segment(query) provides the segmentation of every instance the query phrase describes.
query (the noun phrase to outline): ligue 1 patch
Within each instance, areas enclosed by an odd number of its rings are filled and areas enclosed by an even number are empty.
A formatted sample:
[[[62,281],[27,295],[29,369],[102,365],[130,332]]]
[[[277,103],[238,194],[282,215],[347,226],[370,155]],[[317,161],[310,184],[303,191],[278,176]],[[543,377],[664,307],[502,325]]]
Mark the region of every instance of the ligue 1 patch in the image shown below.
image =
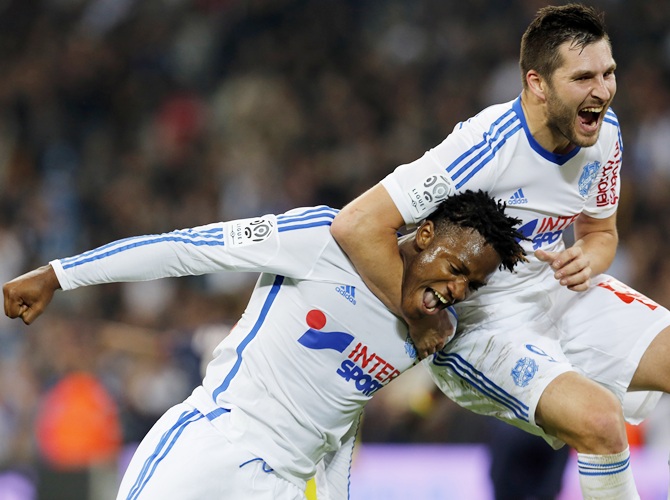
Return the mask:
[[[232,222],[228,234],[231,245],[237,247],[258,243],[267,239],[272,233],[275,226],[274,221],[271,217],[267,216],[266,217],[250,219],[244,219]]]
[[[597,173],[600,168],[600,162],[594,161],[585,165],[579,180],[578,186],[579,190],[581,196],[586,196],[588,193],[592,184],[596,177]]]
[[[407,194],[412,207],[412,211],[417,219],[422,219],[436,207],[441,202],[453,193],[453,189],[448,178],[444,175],[433,175],[428,177],[421,183],[409,190]]]
[[[511,371],[511,375],[516,385],[520,387],[526,387],[530,381],[534,377],[538,370],[538,365],[536,361],[531,358],[525,357],[518,360],[515,366]]]

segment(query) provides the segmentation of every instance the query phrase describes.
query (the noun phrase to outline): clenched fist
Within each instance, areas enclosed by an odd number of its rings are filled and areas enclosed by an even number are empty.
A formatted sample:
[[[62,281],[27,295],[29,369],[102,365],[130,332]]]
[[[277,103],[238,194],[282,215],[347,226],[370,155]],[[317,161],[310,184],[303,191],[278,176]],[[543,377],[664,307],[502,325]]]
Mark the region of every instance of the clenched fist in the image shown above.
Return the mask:
[[[4,304],[5,314],[11,318],[21,318],[26,325],[31,324],[45,309],[52,299],[54,292],[61,287],[51,265],[46,265],[18,277],[8,282],[3,286]]]

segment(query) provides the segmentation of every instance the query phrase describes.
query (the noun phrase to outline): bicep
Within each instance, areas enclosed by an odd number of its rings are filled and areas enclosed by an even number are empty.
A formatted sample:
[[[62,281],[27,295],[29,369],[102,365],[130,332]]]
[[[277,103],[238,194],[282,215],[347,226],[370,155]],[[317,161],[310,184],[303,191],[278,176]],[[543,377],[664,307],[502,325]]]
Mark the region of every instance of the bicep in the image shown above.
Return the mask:
[[[351,246],[367,245],[370,238],[376,239],[377,235],[395,237],[396,232],[404,225],[403,217],[387,191],[381,184],[377,184],[344,207],[335,218],[331,227],[331,232],[338,243],[346,249]]]

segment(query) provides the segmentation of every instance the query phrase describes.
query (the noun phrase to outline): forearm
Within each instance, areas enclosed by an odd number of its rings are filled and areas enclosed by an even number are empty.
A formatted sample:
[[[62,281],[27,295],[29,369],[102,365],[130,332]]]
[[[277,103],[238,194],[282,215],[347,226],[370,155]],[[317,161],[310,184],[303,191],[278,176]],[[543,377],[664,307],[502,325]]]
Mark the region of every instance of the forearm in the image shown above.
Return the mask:
[[[343,208],[335,218],[331,227],[331,234],[350,258],[362,278],[377,297],[393,312],[407,322],[410,334],[420,358],[424,358],[442,348],[447,339],[453,334],[454,325],[446,313],[418,318],[409,318],[402,312],[402,293],[403,265],[398,246],[397,232],[404,224],[403,218],[383,185],[377,185]]]
[[[395,232],[378,234],[364,241],[356,237],[352,238],[343,237],[336,240],[354,264],[362,279],[375,295],[392,311],[397,315],[401,316],[400,306],[401,302],[401,286],[403,270]],[[374,248],[374,254],[370,253],[370,248]]]
[[[615,257],[618,244],[618,232],[616,226],[616,220],[615,216],[602,220],[594,219],[582,216],[575,228],[575,242],[574,246],[580,248],[584,255],[587,257],[593,276],[603,273],[610,267]]]
[[[607,271],[614,259],[618,242],[616,235],[606,234],[590,234],[574,242],[576,247],[581,247],[583,252],[587,256],[593,276],[601,274]]]
[[[401,289],[403,266],[398,248],[397,231],[404,223],[388,194],[382,186],[377,185],[341,210],[331,225],[331,234],[348,256],[367,285],[384,304],[395,313],[400,315]]]

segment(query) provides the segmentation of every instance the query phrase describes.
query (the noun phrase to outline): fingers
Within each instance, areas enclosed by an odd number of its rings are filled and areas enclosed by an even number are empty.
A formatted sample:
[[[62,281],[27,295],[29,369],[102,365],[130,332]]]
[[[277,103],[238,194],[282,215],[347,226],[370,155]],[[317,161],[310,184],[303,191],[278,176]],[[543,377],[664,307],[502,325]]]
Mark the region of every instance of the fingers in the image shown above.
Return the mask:
[[[21,318],[25,324],[30,324],[34,318],[34,316],[31,312],[30,308],[21,298],[16,296],[4,289],[4,308],[6,316],[13,319],[17,318]]]
[[[20,318],[26,325],[30,325],[43,311],[43,307],[39,307],[36,303],[31,306],[24,302],[19,298],[9,297],[5,294],[5,314],[11,319]]]
[[[590,263],[579,247],[571,247],[561,252],[549,252],[541,250],[537,250],[535,254],[538,259],[549,264],[554,271],[554,278],[558,280],[560,284],[574,291],[584,291],[589,288],[592,271]]]
[[[534,255],[541,261],[551,263],[559,254],[556,252],[550,252],[543,250],[539,249],[535,251]]]
[[[8,317],[13,319],[18,317],[24,312],[22,306],[24,306],[23,301],[13,293],[13,289],[9,283],[3,286],[4,305],[4,309],[5,313]]]
[[[42,310],[35,307],[29,307],[26,305],[22,306],[20,311],[19,316],[26,325],[29,325],[41,314]]]
[[[425,348],[421,349],[417,349],[417,357],[421,360],[425,359],[431,356],[442,349],[444,346],[444,342],[436,344],[438,345],[429,346]]]
[[[54,293],[61,286],[51,265],[46,265],[29,272],[14,279],[4,285],[3,290],[5,314],[11,318],[20,317],[25,324],[31,324],[36,318],[42,314],[50,302]]]

